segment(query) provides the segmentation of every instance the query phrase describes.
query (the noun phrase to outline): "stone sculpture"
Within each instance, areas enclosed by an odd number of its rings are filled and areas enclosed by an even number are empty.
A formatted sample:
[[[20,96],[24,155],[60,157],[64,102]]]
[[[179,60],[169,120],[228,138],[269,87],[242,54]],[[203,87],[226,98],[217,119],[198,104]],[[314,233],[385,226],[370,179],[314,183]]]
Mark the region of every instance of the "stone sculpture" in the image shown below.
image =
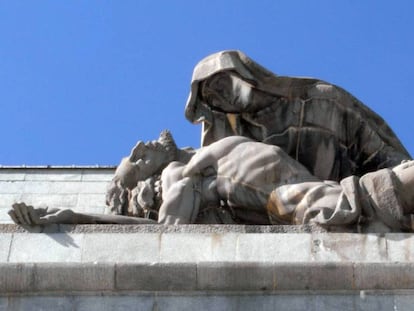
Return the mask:
[[[276,76],[238,51],[225,51],[208,56],[195,67],[191,84],[191,91],[185,110],[185,115],[190,122],[203,124],[202,147],[227,136],[234,135],[245,136],[265,143],[279,146],[290,156],[301,163],[315,176],[323,180],[332,180],[339,181],[348,176],[354,175],[361,176],[368,172],[397,165],[403,160],[411,159],[408,153],[384,120],[346,91],[332,84],[317,79]]]
[[[19,224],[71,223],[148,223],[171,224],[206,223],[281,224],[304,224],[313,223],[331,228],[336,227],[361,228],[366,231],[411,231],[414,202],[414,162],[392,131],[382,119],[345,91],[333,85],[316,79],[281,77],[274,75],[238,51],[226,51],[211,55],[195,67],[190,95],[186,108],[186,117],[193,122],[203,122],[202,147],[198,150],[177,148],[170,133],[164,131],[157,141],[136,144],[129,156],[121,161],[107,193],[107,204],[112,215],[83,214],[68,210],[36,208],[17,202],[9,214]]]

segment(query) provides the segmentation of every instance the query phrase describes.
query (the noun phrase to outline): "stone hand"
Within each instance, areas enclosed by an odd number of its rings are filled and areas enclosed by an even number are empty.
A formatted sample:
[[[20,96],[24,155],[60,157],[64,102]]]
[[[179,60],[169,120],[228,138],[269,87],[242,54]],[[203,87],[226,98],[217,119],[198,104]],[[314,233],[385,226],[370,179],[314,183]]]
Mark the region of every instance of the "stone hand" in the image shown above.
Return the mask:
[[[70,210],[66,209],[48,208],[34,208],[33,206],[25,204],[23,201],[18,203],[14,203],[8,213],[9,215],[16,224],[25,225],[39,225],[55,223],[68,223],[69,219],[73,218],[74,212]]]

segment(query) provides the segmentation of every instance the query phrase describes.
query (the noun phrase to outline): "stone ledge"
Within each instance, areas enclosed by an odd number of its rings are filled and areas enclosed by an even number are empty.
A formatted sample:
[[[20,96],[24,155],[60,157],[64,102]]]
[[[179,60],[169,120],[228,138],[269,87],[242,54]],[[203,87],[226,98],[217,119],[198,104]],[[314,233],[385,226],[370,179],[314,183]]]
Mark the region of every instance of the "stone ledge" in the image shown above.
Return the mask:
[[[146,264],[124,263],[61,263],[57,264],[43,263],[32,263],[18,264],[8,263],[0,264],[0,294],[23,293],[27,295],[31,293],[78,292],[90,293],[103,292],[114,292],[118,293],[135,291],[142,292],[184,291],[189,292],[209,291],[216,292],[297,292],[315,291],[348,292],[367,290],[414,290],[414,263],[379,264],[363,263],[354,264],[346,263],[338,263],[334,264],[318,263],[295,264],[285,263],[266,264],[260,263],[235,263],[217,262],[215,263],[160,263]]]
[[[312,225],[285,225],[281,226],[269,225],[199,225],[195,224],[189,225],[100,225],[70,225],[66,224],[41,226],[23,226],[12,224],[0,224],[0,234],[3,233],[201,233],[199,234],[208,233],[319,233],[325,233],[328,231],[320,226]]]
[[[166,292],[170,291],[185,292],[265,292],[269,293],[311,291],[355,292],[361,290],[414,290],[414,235],[398,233],[378,234],[332,233],[314,231],[310,228],[293,228],[290,233],[286,233],[289,226],[282,228],[275,226],[233,226],[189,225],[185,226],[89,225],[70,226],[66,225],[31,228],[35,234],[15,225],[2,225],[0,237],[0,295],[8,295],[12,293],[48,295],[48,293],[66,293],[79,292],[92,293],[107,292],[116,295],[129,291]]]

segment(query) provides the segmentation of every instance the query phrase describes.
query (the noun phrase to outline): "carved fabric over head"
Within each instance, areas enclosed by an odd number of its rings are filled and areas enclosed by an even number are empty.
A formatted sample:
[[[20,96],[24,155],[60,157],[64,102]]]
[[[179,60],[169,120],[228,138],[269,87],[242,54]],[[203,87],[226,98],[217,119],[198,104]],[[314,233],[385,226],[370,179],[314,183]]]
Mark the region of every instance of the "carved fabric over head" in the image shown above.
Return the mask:
[[[410,156],[397,137],[383,119],[343,89],[319,79],[278,76],[264,68],[239,51],[223,51],[209,56],[198,63],[193,72],[190,94],[185,109],[186,118],[193,123],[203,123],[202,147],[222,138],[233,135],[245,136],[255,140],[279,146],[292,157],[308,168],[311,173],[322,180],[340,180],[351,175],[361,176],[368,172],[397,165],[403,160],[410,159]],[[216,101],[213,105],[201,92],[204,85],[212,84],[213,79],[219,80],[220,76],[235,75],[251,85],[253,95],[248,111],[235,107],[229,112],[228,105],[235,102],[228,102],[220,107]],[[230,92],[235,90],[233,84]],[[217,88],[217,92],[223,91]]]

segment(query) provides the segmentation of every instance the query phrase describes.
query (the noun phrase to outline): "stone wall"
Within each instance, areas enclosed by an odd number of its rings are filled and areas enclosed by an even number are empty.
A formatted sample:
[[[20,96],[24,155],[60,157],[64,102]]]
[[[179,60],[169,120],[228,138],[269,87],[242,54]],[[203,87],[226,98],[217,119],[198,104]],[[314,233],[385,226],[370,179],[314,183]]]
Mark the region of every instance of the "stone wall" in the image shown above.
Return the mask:
[[[40,204],[45,204],[52,207],[56,207],[71,208],[80,211],[95,213],[103,213],[105,206],[105,193],[107,185],[114,173],[114,167],[0,167],[0,223],[10,223],[12,222],[7,212],[13,202],[22,201],[36,206]]]

